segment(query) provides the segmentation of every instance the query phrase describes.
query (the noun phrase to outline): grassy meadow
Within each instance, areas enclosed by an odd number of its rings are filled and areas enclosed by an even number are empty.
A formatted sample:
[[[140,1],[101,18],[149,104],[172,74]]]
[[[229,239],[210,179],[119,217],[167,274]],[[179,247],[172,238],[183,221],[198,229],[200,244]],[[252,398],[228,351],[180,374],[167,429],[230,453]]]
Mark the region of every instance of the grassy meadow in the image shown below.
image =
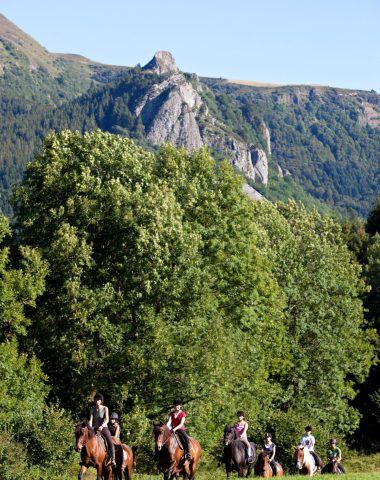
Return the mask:
[[[346,459],[343,463],[346,469],[347,473],[344,478],[348,480],[371,480],[380,479],[380,454],[376,454],[367,456],[361,455],[353,455]],[[196,480],[225,480],[226,476],[224,468],[212,469],[204,467],[201,462],[199,470],[196,476]],[[133,480],[158,480],[163,478],[163,474],[145,474],[133,473]],[[74,465],[72,468],[72,476],[69,476],[61,480],[76,480],[79,467]],[[96,477],[94,469],[90,469],[84,477],[85,480],[95,480]],[[304,479],[306,476],[292,475],[286,475],[293,480]],[[324,475],[323,478],[327,480],[336,477],[333,475]],[[237,478],[237,473],[233,473],[231,476],[232,479]],[[255,478],[252,474],[250,478]]]

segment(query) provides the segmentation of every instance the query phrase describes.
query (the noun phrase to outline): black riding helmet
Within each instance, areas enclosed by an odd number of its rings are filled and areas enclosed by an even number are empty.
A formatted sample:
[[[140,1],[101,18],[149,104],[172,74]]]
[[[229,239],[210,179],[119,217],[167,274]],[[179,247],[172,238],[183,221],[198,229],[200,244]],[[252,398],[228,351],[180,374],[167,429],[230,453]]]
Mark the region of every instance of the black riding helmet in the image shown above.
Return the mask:
[[[240,416],[246,417],[245,416],[245,412],[243,411],[239,411],[241,410],[237,411],[236,415],[239,417]]]
[[[116,412],[112,412],[110,416],[110,419],[113,419],[117,420],[119,418],[117,413]]]
[[[181,400],[177,398],[178,399],[174,399],[173,402],[173,406],[175,406],[182,405],[182,404]]]
[[[94,397],[94,402],[98,401],[96,400],[102,400],[100,401],[104,402],[104,396],[102,394],[98,393],[96,393]]]

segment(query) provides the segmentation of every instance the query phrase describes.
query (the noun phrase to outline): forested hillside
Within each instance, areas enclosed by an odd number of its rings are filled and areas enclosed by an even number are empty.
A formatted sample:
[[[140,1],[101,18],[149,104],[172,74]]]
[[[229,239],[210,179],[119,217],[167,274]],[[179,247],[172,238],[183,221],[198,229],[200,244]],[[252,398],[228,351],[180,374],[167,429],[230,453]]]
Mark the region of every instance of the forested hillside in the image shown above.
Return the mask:
[[[344,215],[353,214],[366,215],[378,194],[380,145],[380,97],[378,93],[308,86],[262,87],[233,84],[221,79],[199,79],[196,75],[182,74],[176,70],[166,71],[100,65],[78,56],[51,54],[4,18],[0,17],[0,113],[0,139],[1,143],[0,174],[1,205],[4,212],[11,214],[8,199],[13,185],[21,180],[25,167],[50,129],[58,131],[63,128],[77,129],[82,132],[100,129],[133,138],[144,147],[154,149],[166,139],[171,139],[176,128],[182,131],[176,138],[177,147],[182,140],[190,145],[208,145],[216,159],[226,158],[245,174],[248,182],[270,200],[296,198],[310,206],[314,204],[320,211],[335,210]],[[175,124],[167,117],[167,109],[182,111]]]

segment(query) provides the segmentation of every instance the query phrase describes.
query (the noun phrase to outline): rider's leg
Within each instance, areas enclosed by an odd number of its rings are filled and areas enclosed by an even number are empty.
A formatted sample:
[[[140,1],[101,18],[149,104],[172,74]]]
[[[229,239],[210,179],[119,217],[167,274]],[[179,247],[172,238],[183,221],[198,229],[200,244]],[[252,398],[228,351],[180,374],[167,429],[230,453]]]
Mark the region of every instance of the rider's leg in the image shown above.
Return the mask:
[[[188,436],[185,430],[177,430],[177,432],[176,432],[180,438],[181,441],[184,449],[184,457],[185,459],[190,461],[192,457],[191,456],[190,452],[190,448]]]
[[[240,438],[240,439],[245,445],[247,449],[247,457],[248,462],[252,462],[252,450],[251,445],[248,440],[247,438],[241,437]]]
[[[277,472],[276,462],[273,459],[270,463],[271,469],[272,467],[273,476],[276,476]]]
[[[115,455],[115,450],[114,443],[113,443],[111,435],[108,428],[104,427],[103,426],[102,432],[101,432],[107,442],[109,451],[111,456],[111,461],[113,466],[116,466]]]

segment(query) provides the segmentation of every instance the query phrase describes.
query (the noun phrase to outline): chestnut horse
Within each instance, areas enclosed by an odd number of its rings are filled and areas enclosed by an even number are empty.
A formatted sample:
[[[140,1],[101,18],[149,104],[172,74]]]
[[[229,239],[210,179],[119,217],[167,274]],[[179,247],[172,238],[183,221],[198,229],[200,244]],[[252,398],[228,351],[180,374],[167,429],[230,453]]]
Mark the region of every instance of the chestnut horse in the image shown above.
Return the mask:
[[[307,447],[299,445],[295,450],[294,455],[296,462],[296,466],[300,474],[312,476],[317,471],[317,467],[313,456]]]
[[[255,466],[255,475],[266,478],[270,478],[274,476],[282,477],[284,473],[281,465],[277,462],[275,462],[276,466],[276,473],[277,474],[273,475],[273,469],[270,463],[269,459],[269,455],[265,453],[261,453],[258,457],[257,462]]]
[[[126,480],[131,480],[134,461],[132,449],[126,445],[115,439],[113,439],[115,446],[115,453],[116,467],[113,473],[110,462],[107,462],[107,452],[104,441],[86,422],[84,422],[76,426],[75,433],[75,450],[81,453],[81,468],[78,475],[78,480],[82,480],[84,474],[90,466],[94,467],[97,471],[97,480],[122,480],[123,473]]]
[[[256,446],[253,442],[250,442],[252,453],[252,462],[248,463],[246,456],[246,447],[244,443],[236,437],[235,429],[228,425],[225,426],[224,433],[224,458],[226,469],[227,480],[229,479],[232,471],[238,471],[238,477],[244,477],[244,472],[247,468],[247,472],[246,476],[249,477],[253,467],[257,459]]]
[[[195,478],[195,474],[202,450],[198,441],[192,437],[188,437],[189,443],[189,452],[191,455],[191,461],[185,460],[177,435],[170,430],[168,426],[160,424],[161,425],[154,425],[153,429],[155,441],[155,448],[158,456],[159,464],[164,476],[164,480],[179,479],[181,472],[184,480],[192,480]]]

